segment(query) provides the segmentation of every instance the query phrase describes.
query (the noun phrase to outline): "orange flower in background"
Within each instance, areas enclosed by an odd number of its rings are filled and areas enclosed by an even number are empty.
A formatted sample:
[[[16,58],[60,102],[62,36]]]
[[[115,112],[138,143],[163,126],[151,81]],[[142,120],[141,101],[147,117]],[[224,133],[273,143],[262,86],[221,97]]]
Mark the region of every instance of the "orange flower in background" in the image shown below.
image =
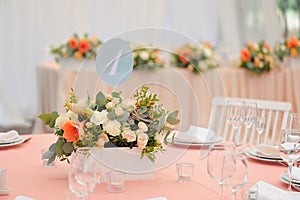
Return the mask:
[[[251,51],[255,49],[255,44],[252,42],[250,42],[249,41],[248,46]]]
[[[88,49],[89,51],[91,47],[89,42],[85,39],[81,39],[83,40],[80,40],[78,46],[78,50],[82,53],[84,53],[88,51]]]
[[[246,62],[251,60],[251,51],[250,53],[249,49],[245,48],[243,48],[240,55],[242,60],[242,61]]]
[[[74,55],[75,59],[79,60],[83,58],[83,54],[82,53],[77,51],[77,52],[74,53]]]
[[[205,42],[204,45],[205,46],[208,48],[211,48],[213,46],[209,43],[211,42]]]
[[[62,126],[63,132],[64,130],[63,136],[67,141],[68,142],[75,142],[79,139],[79,135],[78,128],[77,130],[78,124],[76,122],[72,121],[68,121],[68,123],[67,121],[63,127]]]
[[[74,50],[77,48],[78,42],[76,38],[73,37],[69,39],[68,43],[71,49]]]
[[[183,55],[179,55],[179,58],[180,62],[182,62],[184,64],[190,63],[189,62],[186,58],[185,56],[188,54],[181,54]]]
[[[263,44],[265,48],[269,51],[270,51],[270,47],[265,41],[264,44]]]
[[[287,42],[287,47],[290,49],[294,47],[295,47],[299,46],[299,40],[294,36],[293,36],[288,40],[287,40],[286,44]]]
[[[294,48],[293,47],[290,51],[291,56],[297,56],[298,54],[297,50]]]
[[[255,57],[254,60],[254,64],[257,68],[260,64],[260,59],[257,57]]]

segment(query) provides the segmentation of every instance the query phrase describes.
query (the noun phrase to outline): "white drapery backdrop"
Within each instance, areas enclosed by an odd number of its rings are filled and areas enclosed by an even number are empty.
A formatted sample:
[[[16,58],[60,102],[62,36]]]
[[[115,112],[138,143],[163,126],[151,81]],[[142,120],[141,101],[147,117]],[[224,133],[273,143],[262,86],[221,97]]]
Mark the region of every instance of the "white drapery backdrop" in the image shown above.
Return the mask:
[[[30,0],[23,1],[13,0],[1,0],[0,5],[0,42],[1,46],[0,53],[0,126],[22,125],[30,127],[30,120],[35,119],[38,114],[37,107],[36,65],[47,60],[46,47],[59,44],[74,33],[95,35],[104,41],[121,32],[142,27],[156,27],[172,29],[187,35],[195,41],[209,41],[215,45],[223,45],[231,49],[237,54],[241,46],[247,40],[265,39],[271,43],[279,39],[280,31],[279,22],[276,21],[276,0],[255,1],[237,0],[194,0],[176,1],[168,0],[164,1],[158,0],[145,1],[135,0],[126,1],[116,0],[91,0],[87,1],[75,0],[54,0],[50,1]],[[256,17],[259,13],[260,33],[255,30],[258,26],[250,26],[251,19]],[[261,7],[254,7],[258,3]],[[244,23],[249,19],[250,23]],[[258,20],[251,24],[257,24]]]

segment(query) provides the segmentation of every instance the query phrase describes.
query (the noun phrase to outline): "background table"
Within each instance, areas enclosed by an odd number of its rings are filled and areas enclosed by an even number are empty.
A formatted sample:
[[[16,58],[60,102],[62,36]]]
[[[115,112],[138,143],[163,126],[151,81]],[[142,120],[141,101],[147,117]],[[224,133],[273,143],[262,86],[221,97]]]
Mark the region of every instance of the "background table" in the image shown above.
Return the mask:
[[[26,143],[16,146],[8,148],[0,148],[0,167],[7,168],[7,182],[10,192],[8,196],[0,196],[4,200],[10,200],[19,195],[24,195],[36,199],[50,200],[55,199],[65,199],[68,193],[68,185],[67,181],[68,171],[68,164],[65,162],[59,162],[56,168],[46,168],[41,166],[41,149],[48,147],[52,142],[56,141],[56,137],[52,134],[39,134],[32,135],[33,139]],[[117,199],[125,199],[140,200],[152,197],[165,197],[169,200],[180,199],[218,199],[218,194],[219,188],[217,182],[210,178],[206,170],[206,159],[199,159],[199,148],[187,149],[180,159],[174,162],[193,162],[195,166],[193,179],[192,183],[182,184],[176,182],[176,173],[175,164],[170,165],[159,171],[155,172],[153,180],[135,181],[126,181],[125,193],[108,193],[106,183],[102,183],[96,186],[95,191],[91,194],[90,199]],[[248,158],[249,174],[249,182],[255,183],[261,179],[280,188],[286,189],[287,185],[283,183],[279,180],[279,176],[285,172],[287,167],[274,163],[267,163],[258,161]],[[225,186],[225,199],[231,199],[230,191]]]
[[[60,66],[54,63],[43,63],[37,66],[38,73],[39,101],[39,113],[48,113],[57,110],[60,112],[64,112],[63,106],[65,103],[72,87],[80,97],[86,97],[88,93],[93,99],[98,91],[102,91],[108,93],[114,90],[121,91],[125,98],[130,98],[135,90],[142,85],[146,83],[151,86],[152,91],[158,92],[161,102],[170,110],[174,110],[179,109],[181,120],[181,129],[186,130],[192,124],[207,127],[211,105],[211,101],[214,96],[221,96],[247,98],[291,102],[293,107],[293,112],[300,112],[300,68],[282,68],[260,76],[254,75],[243,69],[231,67],[224,67],[206,72],[200,75],[194,74],[190,70],[167,67],[153,71],[134,71],[130,77],[125,83],[118,87],[112,87],[105,84],[99,79],[95,69],[83,70],[61,69]],[[40,128],[36,129],[37,132],[50,132],[38,120],[38,124]]]

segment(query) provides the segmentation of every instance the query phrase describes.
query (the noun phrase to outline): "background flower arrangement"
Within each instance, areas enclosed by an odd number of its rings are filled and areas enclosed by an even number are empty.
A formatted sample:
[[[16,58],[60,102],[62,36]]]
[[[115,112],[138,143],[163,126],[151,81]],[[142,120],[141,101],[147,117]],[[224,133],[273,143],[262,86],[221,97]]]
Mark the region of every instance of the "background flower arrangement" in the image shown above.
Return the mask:
[[[211,46],[210,43],[206,43],[202,44],[198,45],[200,46],[196,46],[189,44],[187,44],[174,50],[175,53],[172,54],[171,63],[177,67],[184,68],[189,68],[187,69],[194,71],[192,72],[198,73],[211,69],[218,67],[218,63]]]
[[[163,67],[165,62],[165,61],[161,56],[161,51],[160,49],[150,48],[134,48],[133,50],[134,58],[134,62],[133,69],[136,70],[144,69],[147,70],[154,70],[160,67]]]
[[[89,97],[85,99],[77,99],[73,90],[66,105],[67,113],[59,115],[56,111],[49,114],[42,114],[38,117],[43,120],[45,124],[52,128],[55,128],[55,133],[58,137],[57,141],[50,146],[48,151],[43,156],[50,164],[57,157],[61,160],[68,160],[68,156],[79,147],[103,147],[108,144],[118,147],[137,147],[141,149],[141,159],[146,155],[151,161],[155,161],[155,153],[164,150],[163,145],[163,141],[172,129],[172,125],[178,124],[179,120],[177,119],[178,111],[170,113],[164,109],[162,105],[158,103],[157,94],[148,93],[148,87],[144,86],[134,94],[134,102],[127,100],[123,100],[119,92],[113,92],[106,96],[101,92],[98,93],[94,101]]]
[[[286,56],[291,56],[293,57],[300,56],[300,43],[299,38],[295,37],[296,36],[291,36],[291,37],[287,39],[282,42],[275,43],[274,50],[273,50],[276,57],[281,61],[283,61],[283,58]]]
[[[264,72],[267,72],[274,68],[274,59],[273,59],[269,45],[266,42],[262,41],[258,43],[249,42],[246,46],[246,47],[241,50],[240,55],[240,60],[241,62],[240,67],[248,70],[256,74],[260,75]]]
[[[58,63],[61,58],[74,58],[78,60],[80,60],[86,58],[91,59],[95,59],[97,54],[98,48],[102,43],[96,36],[90,37],[88,37],[88,34],[84,34],[81,38],[76,34],[75,34],[65,42],[62,44],[56,47],[51,46],[51,52],[55,57],[55,59]]]

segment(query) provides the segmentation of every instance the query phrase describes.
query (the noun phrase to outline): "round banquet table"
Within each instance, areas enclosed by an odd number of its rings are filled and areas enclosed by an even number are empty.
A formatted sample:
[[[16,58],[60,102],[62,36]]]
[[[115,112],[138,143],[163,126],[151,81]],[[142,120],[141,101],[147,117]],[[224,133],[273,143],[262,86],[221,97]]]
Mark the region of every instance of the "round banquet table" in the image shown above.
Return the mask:
[[[187,148],[181,157],[171,165],[159,171],[155,171],[153,180],[145,180],[127,181],[125,187],[125,192],[121,193],[108,193],[106,183],[102,183],[96,186],[95,190],[90,196],[89,200],[98,199],[114,200],[121,199],[141,200],[144,199],[158,197],[165,197],[169,200],[180,199],[218,199],[219,188],[218,183],[209,176],[206,169],[206,159],[199,159],[199,147]],[[55,168],[47,168],[42,166],[41,157],[41,149],[46,148],[51,144],[57,140],[56,136],[52,134],[37,134],[33,135],[25,135],[22,137],[32,137],[31,141],[18,145],[4,148],[0,148],[0,168],[7,168],[7,185],[10,189],[10,193],[4,196],[0,196],[1,200],[10,200],[15,198],[20,195],[29,197],[37,200],[64,199],[68,196],[68,183],[67,179],[68,169],[68,164],[65,162],[58,162]],[[287,185],[281,182],[279,178],[286,170],[286,167],[277,163],[265,162],[248,158],[249,174],[249,182],[254,183],[262,180],[282,189],[286,189]],[[195,165],[193,179],[192,183],[176,183],[176,171],[175,162],[193,162]],[[231,199],[231,194],[228,188],[224,187],[224,191],[225,199]],[[240,192],[237,199],[241,199]]]

